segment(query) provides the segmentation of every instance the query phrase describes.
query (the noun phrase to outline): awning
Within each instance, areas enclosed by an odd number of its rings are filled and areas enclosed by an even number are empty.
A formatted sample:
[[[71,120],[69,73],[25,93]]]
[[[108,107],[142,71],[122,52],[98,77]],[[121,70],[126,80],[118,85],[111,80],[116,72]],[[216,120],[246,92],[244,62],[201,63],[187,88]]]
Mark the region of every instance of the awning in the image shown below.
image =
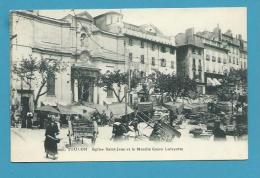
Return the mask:
[[[78,113],[82,115],[87,113],[88,114],[90,115],[98,110],[95,109],[87,106],[81,105],[73,105],[71,106],[70,107],[70,108],[73,112]],[[86,113],[84,113],[85,110]]]
[[[216,86],[218,86],[222,84],[215,78],[213,78],[213,80]]]
[[[69,115],[76,115],[80,114],[80,113],[66,107],[58,104],[57,107],[60,112],[60,114]]]
[[[170,102],[168,102],[164,104],[165,107],[170,110],[174,112],[175,114],[177,109],[179,113],[181,113],[184,107],[184,104],[183,103],[179,103],[175,102],[176,103]]]
[[[122,116],[130,114],[134,112],[135,111],[128,106],[127,107],[127,113],[125,113],[125,107],[126,109],[125,103],[115,103],[117,104],[112,104],[108,105],[109,110],[110,110],[115,118],[120,118]]]
[[[211,78],[207,77],[207,86],[216,86],[215,82],[214,82]]]
[[[48,112],[56,114],[60,114],[60,112],[51,106],[50,105],[46,105],[41,107],[40,107],[36,109],[35,110],[35,111]]]

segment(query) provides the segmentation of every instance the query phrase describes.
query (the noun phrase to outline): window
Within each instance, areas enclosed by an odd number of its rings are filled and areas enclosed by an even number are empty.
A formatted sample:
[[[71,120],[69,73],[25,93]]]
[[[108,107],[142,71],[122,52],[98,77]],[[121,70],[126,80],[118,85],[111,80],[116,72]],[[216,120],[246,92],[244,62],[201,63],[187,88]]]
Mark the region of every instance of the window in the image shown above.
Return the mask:
[[[140,59],[141,64],[142,64],[146,63],[144,61],[144,55],[142,55],[141,54]]]
[[[55,95],[55,75],[53,74],[48,74],[47,79],[47,95]]]
[[[140,74],[141,77],[145,77],[146,75],[147,74],[143,71],[141,71]]]
[[[193,58],[192,67],[193,70],[196,70],[196,63],[195,58]]]
[[[229,63],[232,63],[231,56],[229,56]]]
[[[194,69],[193,74],[193,79],[196,79],[196,71]]]
[[[133,61],[133,57],[132,53],[129,53],[129,61],[132,62]]]
[[[216,62],[216,57],[214,56],[212,56],[212,62]]]
[[[133,42],[131,38],[129,38],[128,42],[131,47],[133,44]]]
[[[199,80],[202,81],[202,73],[203,72],[199,71]]]
[[[237,57],[237,65],[239,65],[239,61]]]
[[[155,59],[156,58],[152,57],[152,66],[155,66]]]
[[[206,56],[206,60],[209,61],[210,61],[210,55],[207,54]]]
[[[202,69],[201,59],[200,61],[199,59],[199,71],[203,70]]]
[[[227,63],[227,59],[225,57],[223,60],[224,65],[225,64]]]
[[[141,41],[140,44],[141,44],[141,48],[144,48],[144,41]]]
[[[235,57],[233,57],[233,64],[237,63],[235,61]]]
[[[164,46],[161,47],[161,52],[165,53],[166,51],[166,47]]]
[[[194,48],[192,50],[193,55],[194,54],[196,54],[196,52]]]
[[[218,57],[218,63],[221,63],[221,59],[222,58]]]
[[[155,49],[155,44],[151,44],[153,45],[151,47],[154,52]]]
[[[174,48],[170,48],[170,54],[175,54],[175,49]]]
[[[174,61],[171,61],[171,68],[174,69],[175,68],[175,64]]]
[[[113,98],[113,90],[112,89],[108,89],[107,92],[107,98]]]
[[[165,59],[161,59],[161,67],[166,67],[166,60]]]
[[[202,54],[200,49],[199,51],[198,49],[198,54],[201,55]]]

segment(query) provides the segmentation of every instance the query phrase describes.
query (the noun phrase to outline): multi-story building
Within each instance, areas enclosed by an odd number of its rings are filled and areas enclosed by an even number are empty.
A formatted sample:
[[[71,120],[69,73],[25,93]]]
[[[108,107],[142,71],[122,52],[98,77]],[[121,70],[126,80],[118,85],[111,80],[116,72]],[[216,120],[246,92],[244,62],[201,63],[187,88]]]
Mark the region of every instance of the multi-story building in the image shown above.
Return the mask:
[[[208,31],[199,32],[195,33],[193,28],[185,30],[185,33],[180,33],[175,37],[176,41],[176,46],[178,46],[177,55],[177,61],[178,75],[185,75],[190,77],[198,82],[198,90],[202,93],[211,93],[215,91],[217,85],[221,85],[222,78],[226,74],[232,69],[238,70],[239,69],[247,69],[247,42],[243,40],[241,35],[233,36],[229,29],[226,33],[222,33],[220,28],[216,27],[212,32]]]
[[[20,61],[24,58],[31,56],[39,60],[46,58],[56,60],[60,60],[67,68],[56,76],[50,77],[48,83],[44,89],[48,92],[40,98],[39,104],[41,103],[54,105],[58,103],[63,104],[70,104],[74,102],[82,101],[99,104],[117,102],[116,98],[110,90],[106,92],[101,88],[95,86],[94,79],[101,73],[118,70],[125,72],[130,71],[130,73],[136,71],[143,76],[151,73],[154,69],[162,72],[171,73],[176,73],[176,50],[170,37],[165,37],[158,28],[152,25],[147,25],[137,26],[123,22],[123,15],[116,12],[110,12],[97,16],[93,18],[89,13],[85,11],[79,14],[68,15],[61,19],[52,18],[39,15],[38,11],[13,11],[10,15],[11,25],[10,29],[11,41],[11,58],[12,66]],[[34,109],[33,98],[39,87],[33,84],[31,88],[24,82],[12,73],[11,88],[12,100],[12,104],[19,105],[23,105],[26,110],[30,110]]]

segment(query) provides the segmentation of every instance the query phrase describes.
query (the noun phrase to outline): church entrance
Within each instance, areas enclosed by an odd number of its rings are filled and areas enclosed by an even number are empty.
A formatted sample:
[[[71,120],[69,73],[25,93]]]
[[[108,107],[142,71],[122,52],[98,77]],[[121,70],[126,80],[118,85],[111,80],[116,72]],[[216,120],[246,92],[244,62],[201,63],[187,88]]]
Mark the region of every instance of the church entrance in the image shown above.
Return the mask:
[[[94,87],[94,83],[93,78],[84,78],[86,79],[82,79],[78,81],[78,95],[79,101],[88,102],[92,103],[93,101]]]
[[[84,102],[93,103],[94,101],[94,94],[95,80],[99,72],[99,70],[95,68],[90,68],[83,65],[78,65],[80,66],[73,66],[72,69],[71,84],[72,84],[73,102]]]

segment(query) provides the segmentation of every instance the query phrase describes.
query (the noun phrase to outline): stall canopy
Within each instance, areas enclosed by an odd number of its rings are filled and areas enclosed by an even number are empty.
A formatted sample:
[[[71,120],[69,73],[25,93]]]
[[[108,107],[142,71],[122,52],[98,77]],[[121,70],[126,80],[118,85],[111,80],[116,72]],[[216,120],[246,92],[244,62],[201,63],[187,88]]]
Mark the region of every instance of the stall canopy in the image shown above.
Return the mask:
[[[154,106],[153,109],[157,111],[165,112],[169,110],[165,107],[161,106]]]
[[[104,112],[105,112],[106,116],[109,116],[111,111],[109,111],[108,107],[103,105],[96,104],[90,103],[84,103],[86,106],[97,110],[98,113],[101,114]]]
[[[211,79],[212,78],[207,77],[207,85],[210,86],[216,86],[215,82]]]
[[[168,109],[171,110],[175,113],[177,112],[177,109],[179,113],[181,113],[183,109],[184,105],[183,103],[173,102],[168,102],[163,105]]]
[[[126,115],[126,107],[124,103],[115,103],[117,104],[112,104],[108,105],[109,110],[110,110],[115,118],[120,118],[122,116]],[[127,107],[127,115],[130,114],[134,113],[134,110],[128,106]]]
[[[216,86],[218,86],[222,84],[215,78],[213,78],[213,82],[214,81]]]
[[[48,112],[55,114],[60,114],[60,112],[51,106],[50,105],[46,105],[41,107],[40,107],[36,109],[35,110],[35,111]]]
[[[70,106],[70,107],[72,111],[82,115],[84,114],[82,113],[87,114],[85,113],[89,114],[89,115],[97,111],[96,110],[96,109],[86,106],[82,105],[74,105]],[[85,111],[86,113],[83,112]]]
[[[184,104],[184,109],[189,110],[194,113],[199,112],[207,112],[207,107],[208,109],[207,104],[202,103],[202,104],[195,103],[193,104]]]
[[[60,114],[67,115],[76,115],[80,114],[80,113],[73,110],[65,106],[61,105],[58,104],[57,107],[58,111],[59,109]]]

